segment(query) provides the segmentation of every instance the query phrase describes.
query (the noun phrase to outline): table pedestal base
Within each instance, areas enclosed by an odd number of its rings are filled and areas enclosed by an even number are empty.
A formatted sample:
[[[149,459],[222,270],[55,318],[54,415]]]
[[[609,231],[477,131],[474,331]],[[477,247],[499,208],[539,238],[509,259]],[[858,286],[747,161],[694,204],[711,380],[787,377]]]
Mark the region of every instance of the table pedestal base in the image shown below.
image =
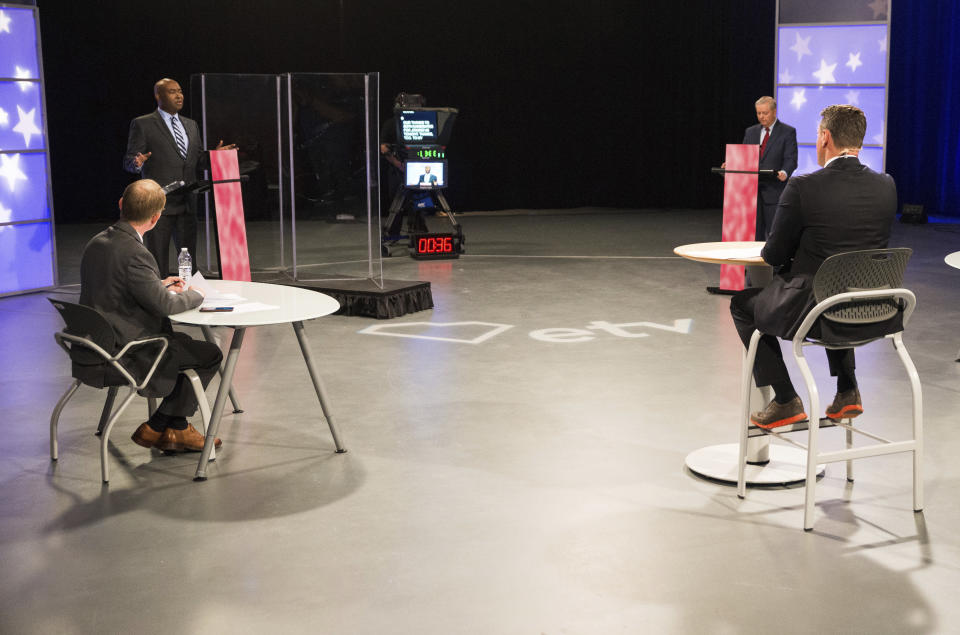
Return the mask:
[[[769,462],[762,465],[746,465],[745,480],[748,485],[787,485],[806,481],[806,452],[795,448],[771,444],[769,448]],[[739,445],[734,443],[704,447],[691,453],[685,459],[686,467],[697,476],[731,485],[737,485],[737,462],[739,454]],[[824,475],[825,465],[817,465],[817,477]]]

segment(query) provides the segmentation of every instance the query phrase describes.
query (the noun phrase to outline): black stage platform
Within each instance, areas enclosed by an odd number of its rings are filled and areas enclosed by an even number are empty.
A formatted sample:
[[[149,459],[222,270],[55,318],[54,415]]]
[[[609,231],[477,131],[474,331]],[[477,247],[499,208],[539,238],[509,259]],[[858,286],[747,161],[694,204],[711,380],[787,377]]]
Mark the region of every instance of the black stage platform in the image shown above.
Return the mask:
[[[379,319],[389,319],[432,308],[434,306],[430,281],[383,280],[382,289],[369,279],[340,280],[278,281],[284,284],[315,290],[334,297],[341,305],[338,315],[373,317]]]

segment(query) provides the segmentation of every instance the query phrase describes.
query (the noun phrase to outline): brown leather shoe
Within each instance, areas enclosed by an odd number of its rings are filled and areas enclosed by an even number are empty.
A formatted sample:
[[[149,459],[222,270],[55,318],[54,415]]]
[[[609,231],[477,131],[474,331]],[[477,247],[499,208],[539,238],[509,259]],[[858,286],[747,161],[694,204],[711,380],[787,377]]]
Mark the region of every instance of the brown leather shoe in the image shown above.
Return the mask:
[[[837,393],[832,403],[826,410],[826,416],[832,420],[839,420],[849,418],[854,418],[863,413],[862,401],[858,388],[854,388],[841,393]]]
[[[138,427],[131,437],[134,442],[139,445],[146,448],[152,448],[160,439],[163,434],[163,432],[156,431],[145,422]]]
[[[807,420],[807,416],[803,409],[803,404],[798,395],[790,401],[784,404],[779,404],[773,399],[763,411],[752,413],[750,418],[752,423],[757,426],[765,429],[769,429]]]
[[[161,438],[154,446],[162,451],[169,452],[199,452],[203,450],[205,439],[193,426],[188,424],[187,428],[183,430],[175,430],[168,427],[163,433]],[[219,449],[223,443],[218,437],[215,441],[215,448]]]

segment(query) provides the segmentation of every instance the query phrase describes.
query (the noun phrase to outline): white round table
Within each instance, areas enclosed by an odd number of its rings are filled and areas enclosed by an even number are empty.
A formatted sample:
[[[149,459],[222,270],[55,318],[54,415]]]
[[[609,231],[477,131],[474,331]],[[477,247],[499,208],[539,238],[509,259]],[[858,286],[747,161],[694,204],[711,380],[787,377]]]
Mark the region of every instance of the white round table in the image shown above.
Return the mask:
[[[221,370],[221,380],[206,435],[206,440],[194,480],[206,480],[206,467],[210,459],[226,399],[232,392],[232,379],[246,328],[251,327],[287,323],[292,324],[324,415],[332,435],[338,453],[345,452],[336,429],[322,382],[315,366],[303,325],[304,321],[325,316],[336,312],[340,305],[334,298],[312,290],[289,286],[240,281],[206,280],[201,286],[207,293],[202,307],[170,316],[173,322],[201,326],[207,341],[215,342],[210,327],[217,326],[229,327],[234,329],[228,353]],[[231,312],[204,312],[199,309],[212,306],[233,306]]]
[[[783,485],[806,481],[806,453],[798,449],[780,445],[771,445],[769,435],[762,434],[748,438],[745,480],[748,485]],[[707,263],[746,266],[750,272],[751,281],[757,286],[765,286],[772,278],[772,269],[760,255],[764,241],[729,241],[689,244],[676,247],[674,253],[686,259]],[[739,456],[739,443],[730,443],[701,448],[688,454],[685,459],[685,465],[693,474],[710,480],[736,485],[738,476],[737,464]],[[772,391],[767,387],[752,391],[760,409],[772,398]],[[818,468],[818,475],[823,473],[825,468],[821,464]],[[740,429],[735,429],[737,438]]]

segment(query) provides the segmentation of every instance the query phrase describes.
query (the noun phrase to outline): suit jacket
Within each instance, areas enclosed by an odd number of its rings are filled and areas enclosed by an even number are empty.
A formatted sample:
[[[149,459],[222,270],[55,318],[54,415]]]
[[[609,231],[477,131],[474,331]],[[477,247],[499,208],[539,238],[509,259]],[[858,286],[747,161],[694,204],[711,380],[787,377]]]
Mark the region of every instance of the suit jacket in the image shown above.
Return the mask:
[[[422,183],[427,182],[432,184],[437,182],[437,176],[433,174],[428,175],[426,174],[421,174],[419,178],[419,182]]]
[[[155,259],[140,241],[134,228],[123,219],[93,237],[85,247],[81,260],[81,286],[80,303],[95,308],[104,315],[113,328],[120,346],[139,338],[172,333],[172,326],[167,316],[197,307],[202,303],[202,295],[193,289],[174,295],[163,285]],[[161,364],[151,385],[163,396],[171,391],[178,372],[176,364]],[[140,362],[151,356],[151,351],[144,350],[134,358]],[[144,371],[149,367],[138,362],[135,369]]]
[[[837,158],[825,168],[809,174],[790,178],[781,197],[771,234],[762,251],[762,257],[767,263],[780,268],[772,283],[762,291],[755,317],[763,332],[792,338],[792,332],[814,304],[812,280],[823,261],[831,255],[852,251],[885,248],[888,244],[897,205],[896,187],[891,176],[878,173],[865,166],[855,157]]]
[[[150,178],[165,186],[174,181],[182,180],[189,184],[197,180],[198,169],[203,151],[199,129],[195,121],[181,115],[177,115],[189,140],[186,159],[180,157],[174,136],[158,111],[154,112],[134,119],[130,125],[127,148],[124,160],[124,167],[127,171],[140,174],[142,178]],[[168,196],[164,215],[175,215],[187,212],[196,213],[195,194],[176,194]],[[138,173],[133,160],[139,152],[146,155],[147,151],[152,153]]]
[[[783,170],[789,178],[798,166],[798,151],[795,129],[778,119],[771,131],[764,153],[760,158],[759,169],[763,170],[770,169],[777,171]],[[758,196],[766,205],[776,204],[787,183],[774,179],[760,178]],[[760,144],[762,127],[759,123],[747,128],[742,143],[747,144]]]

